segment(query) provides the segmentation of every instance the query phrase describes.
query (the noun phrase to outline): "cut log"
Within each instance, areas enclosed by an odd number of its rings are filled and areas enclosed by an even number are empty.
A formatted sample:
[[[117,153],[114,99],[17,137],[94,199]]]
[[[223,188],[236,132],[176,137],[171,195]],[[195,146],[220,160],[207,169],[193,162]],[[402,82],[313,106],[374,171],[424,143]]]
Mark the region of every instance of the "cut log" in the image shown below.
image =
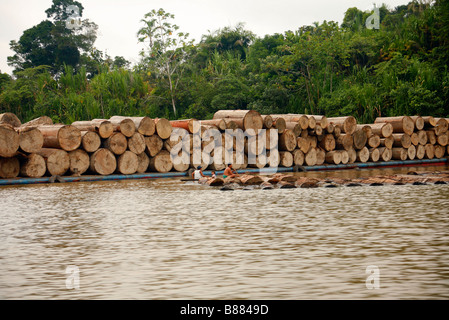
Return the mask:
[[[353,139],[354,147],[356,150],[360,150],[360,149],[364,148],[367,142],[367,136],[366,131],[362,130],[356,130],[353,135]]]
[[[380,146],[387,147],[385,148],[391,149],[393,148],[394,140],[393,136],[392,136],[385,138],[381,138],[380,141]]]
[[[393,127],[393,132],[396,133],[405,133],[409,135],[411,135],[414,131],[415,125],[413,119],[408,116],[400,116],[398,117],[379,117],[375,119],[375,123],[390,123]]]
[[[239,128],[238,124],[234,121],[230,119],[222,119],[225,121],[226,125],[226,129],[229,129],[234,130]]]
[[[446,148],[440,145],[435,145],[435,158],[443,158],[446,152]]]
[[[338,151],[341,155],[341,164],[347,164],[349,161],[349,153],[345,150],[340,150]]]
[[[381,147],[377,149],[379,150],[379,152],[380,160],[385,161],[383,162],[390,161],[392,158],[392,149],[390,148],[385,147]]]
[[[332,151],[326,152],[325,158],[325,162],[331,164],[340,164],[341,162],[342,155],[340,151],[339,150],[336,150]]]
[[[90,170],[94,173],[102,175],[109,175],[115,172],[117,165],[117,161],[114,153],[109,150],[104,148],[100,148],[90,156]]]
[[[244,185],[259,185],[265,181],[259,176],[255,175],[243,174],[245,175],[240,176],[240,182]]]
[[[19,160],[15,157],[3,158],[0,157],[0,178],[7,179],[11,179],[15,178],[19,175],[20,171],[20,164]]]
[[[443,134],[438,136],[437,137],[437,143],[442,146],[447,146],[448,144],[448,138],[449,138],[448,134]]]
[[[272,116],[273,120],[273,123],[272,128],[277,129],[279,135],[285,132],[286,128],[286,122],[284,118],[280,117]]]
[[[81,132],[82,138],[82,143],[81,145],[83,149],[87,152],[92,153],[98,150],[101,146],[101,139],[98,133],[97,133],[93,131],[83,131]]]
[[[296,148],[297,144],[296,137],[292,130],[286,129],[279,137],[279,149],[282,151],[287,151],[291,152],[292,151]]]
[[[6,125],[0,125],[0,157],[6,157],[4,158],[12,157],[15,155],[19,148],[20,143],[19,134],[14,130],[12,126]]]
[[[302,131],[302,129],[299,123],[291,122],[286,122],[286,129],[290,130],[294,133],[295,137],[299,137]]]
[[[428,140],[427,132],[423,130],[419,130],[417,134],[418,134],[418,140],[420,145],[426,145]]]
[[[424,158],[426,153],[425,148],[425,146],[420,144],[416,147],[416,158],[421,160],[422,159]]]
[[[352,116],[348,116],[346,117],[339,117],[329,118],[327,119],[328,121],[340,126],[342,132],[346,133],[347,134],[353,134],[355,131],[357,127],[357,123],[356,119]]]
[[[100,120],[85,121],[81,121],[73,122],[72,125],[73,126],[77,127],[80,131],[89,131],[96,132],[100,137],[101,138],[106,139],[110,137],[114,132],[114,127],[111,122],[107,120],[103,120],[99,119]]]
[[[193,134],[199,132],[199,129],[201,125],[215,126],[221,126],[220,130],[225,130],[226,128],[226,124],[224,121],[220,120],[215,120],[199,121],[195,119],[187,119],[183,120],[176,120],[170,121],[172,128],[180,128],[186,130],[188,133]],[[150,136],[149,134],[146,136]]]
[[[305,162],[308,166],[312,166],[316,165],[317,161],[317,155],[316,148],[310,148],[310,150],[306,153],[305,158]]]
[[[368,138],[367,143],[368,146],[372,148],[376,148],[380,146],[381,139],[380,138],[377,134],[373,134],[372,136]]]
[[[127,149],[128,145],[128,142],[126,136],[120,132],[114,132],[113,135],[104,141],[104,147],[112,152],[116,155],[120,155],[124,153]]]
[[[361,130],[365,131],[365,132],[367,136],[367,138],[369,138],[373,135],[373,131],[370,125],[366,124],[358,124],[356,128],[356,130]]]
[[[334,131],[333,133],[335,138],[337,139],[341,134],[341,127],[339,125],[335,125],[332,123],[334,126]]]
[[[297,140],[297,145],[298,149],[299,149],[305,154],[309,151],[310,147],[311,147],[309,139],[301,137],[299,137],[295,140]]]
[[[326,134],[319,144],[321,148],[328,152],[334,150],[336,147],[336,142],[334,136],[331,134]]]
[[[70,161],[69,172],[72,174],[82,175],[83,174],[89,169],[90,163],[90,158],[87,152],[81,149],[77,149],[68,153]]]
[[[393,126],[389,123],[376,123],[374,124],[369,124],[369,125],[371,128],[373,134],[377,134],[378,135],[382,138],[386,138],[390,137],[393,133]]]
[[[320,165],[324,164],[325,160],[326,151],[323,149],[319,147],[317,149],[316,147],[316,152],[317,158],[316,165]]]
[[[0,123],[5,123],[10,125],[14,127],[19,127],[21,126],[21,122],[17,116],[13,113],[11,113],[7,112],[7,113],[0,114]]]
[[[81,137],[81,131],[77,127],[70,125],[53,125],[49,126],[39,126],[38,128],[41,132],[43,136],[44,140],[43,145],[44,148],[52,148],[61,149],[69,152],[75,150],[80,147],[82,138]]]
[[[42,125],[52,125],[54,124],[52,119],[50,117],[46,116],[41,116],[41,117],[31,120],[21,125],[22,128],[27,127],[36,127]]]
[[[346,150],[348,153],[349,158],[348,163],[352,163],[351,164],[356,162],[357,160],[357,153],[353,147],[352,147],[348,150]]]
[[[270,167],[279,167],[280,163],[280,158],[279,151],[276,149],[272,149],[269,151],[267,151],[267,163],[269,166]]]
[[[22,127],[18,129],[19,133],[19,146],[21,150],[27,153],[34,153],[39,151],[43,146],[44,139],[42,134],[40,130],[35,127]]]
[[[428,141],[429,143],[434,145],[435,143],[436,145],[436,135],[434,131],[427,130],[426,132],[427,134]]]
[[[112,117],[111,118],[111,122],[116,123],[120,123],[124,120],[129,119],[134,122],[135,130],[136,131],[145,136],[150,136],[154,134],[155,132],[155,124],[154,120],[150,118],[145,116],[143,117],[128,117],[118,116],[114,116]],[[125,136],[130,137],[130,136],[125,135]],[[131,134],[131,131],[128,133]]]
[[[417,146],[419,144],[419,140],[418,133],[415,132],[411,134],[411,137],[410,135],[412,145]]]
[[[416,149],[415,145],[411,145],[408,149],[407,147],[407,155],[408,159],[413,160],[415,159],[416,155]]]
[[[316,148],[318,145],[317,137],[315,136],[309,136],[311,135],[307,136],[307,138],[309,141],[310,145],[312,148]]]
[[[368,148],[365,147],[360,150],[356,151],[357,153],[357,161],[364,163],[368,161],[369,159],[369,152]]]
[[[311,130],[315,129],[315,128],[317,124],[316,118],[313,116],[307,115],[309,122],[309,129],[313,129]]]
[[[272,117],[277,118],[281,117],[287,122],[295,122],[300,124],[302,130],[305,130],[309,128],[309,118],[307,115],[299,114],[273,114]],[[312,119],[313,123],[312,127],[314,128],[316,124],[316,122],[315,118]]]
[[[37,178],[43,177],[47,171],[45,159],[40,155],[34,153],[29,155],[22,155],[18,157],[20,164],[20,175],[24,177]]]
[[[137,155],[138,159],[138,162],[137,173],[145,173],[148,169],[150,159],[146,153],[144,152]]]
[[[404,148],[409,148],[411,145],[411,138],[409,134],[403,133],[396,133],[392,135],[394,140],[393,146],[395,147]]]
[[[272,119],[271,115],[262,115],[263,123],[263,128],[267,129],[271,129],[273,124],[273,117]]]
[[[136,173],[138,168],[138,159],[137,155],[133,152],[127,150],[117,158],[117,165],[116,172],[119,173],[127,175]]]
[[[169,152],[165,150],[161,150],[155,157],[150,158],[150,160],[149,167],[151,171],[161,173],[166,173],[172,170],[173,166],[172,160]]]
[[[293,162],[295,166],[301,166],[304,164],[305,156],[303,152],[299,149],[294,149],[292,153],[293,158]]]
[[[145,140],[144,135],[138,132],[135,132],[133,136],[127,139],[128,149],[137,155],[142,153],[144,152],[146,148],[146,144]]]
[[[352,134],[341,134],[336,140],[336,148],[339,149],[349,150],[349,149],[354,147],[354,140]]]
[[[326,132],[331,134],[335,132],[334,131],[335,125],[332,123],[328,123],[328,125],[326,129]]]
[[[160,138],[164,140],[170,138],[173,128],[172,127],[169,120],[162,118],[158,118],[154,120],[156,124],[156,133]]]
[[[402,161],[406,160],[408,156],[407,149],[402,147],[396,147],[391,149],[392,151],[392,159],[397,160],[402,160]]]
[[[435,156],[435,146],[432,144],[426,144],[425,147],[426,158],[431,159],[433,159]]]
[[[425,123],[424,119],[420,116],[413,116],[409,117],[414,121],[415,128],[418,130],[423,130]]]
[[[212,120],[205,120],[199,121],[199,125],[204,126],[202,125],[212,126],[216,127],[218,130],[223,131],[227,129],[227,125],[224,119],[214,119]],[[189,133],[196,133],[194,129],[195,128],[192,128],[192,132]]]
[[[313,115],[314,119],[315,117],[316,125],[319,125],[322,129],[326,129],[328,127],[329,123],[329,122],[326,116],[318,115]]]
[[[128,117],[117,116],[113,116],[109,120],[112,124],[115,132],[116,131],[121,133],[127,138],[132,136],[136,131],[136,127],[134,121],[132,120]]]
[[[449,124],[447,120],[443,118],[435,118],[436,124],[434,128],[435,132],[436,135],[438,136],[443,134],[447,132],[449,127]]]
[[[190,167],[190,154],[181,150],[175,157],[173,153],[171,153],[171,154],[173,166],[173,169],[178,172],[183,172],[187,171]],[[203,170],[205,169],[204,167]]]
[[[210,154],[205,152],[201,152],[200,150],[196,150],[190,154],[190,168],[196,168],[199,166],[201,166],[203,170],[207,169],[209,165],[213,162],[213,159]]]
[[[234,119],[242,119],[243,121],[242,129],[245,130],[253,129],[255,134],[259,130],[263,128],[263,119],[260,113],[254,110],[218,110],[214,115],[213,119],[223,119],[230,118],[235,121]]]
[[[375,148],[370,148],[369,151],[369,161],[374,162],[375,162],[379,161],[380,157],[380,154],[379,149]]]
[[[280,162],[280,166],[285,167],[292,167],[294,162],[293,156],[291,152],[285,151],[281,151],[280,153],[279,151]]]
[[[435,118],[431,116],[424,116],[422,117],[423,119],[425,124],[425,128],[427,128],[434,127],[436,124]]]
[[[258,168],[260,169],[266,166],[268,161],[266,154],[260,154],[254,159],[253,163],[248,162],[248,166],[252,168]]]
[[[323,134],[323,128],[318,124],[317,124],[314,129],[310,129],[309,135],[312,135],[319,136]]]
[[[146,152],[148,156],[153,157],[157,155],[162,149],[164,144],[162,139],[157,135],[152,135],[154,136],[145,137],[146,147]]]
[[[61,176],[65,174],[68,170],[70,166],[70,158],[67,152],[63,150],[59,149],[46,148],[42,148],[37,154],[41,155],[45,159],[47,171],[51,176],[55,175],[59,175]]]

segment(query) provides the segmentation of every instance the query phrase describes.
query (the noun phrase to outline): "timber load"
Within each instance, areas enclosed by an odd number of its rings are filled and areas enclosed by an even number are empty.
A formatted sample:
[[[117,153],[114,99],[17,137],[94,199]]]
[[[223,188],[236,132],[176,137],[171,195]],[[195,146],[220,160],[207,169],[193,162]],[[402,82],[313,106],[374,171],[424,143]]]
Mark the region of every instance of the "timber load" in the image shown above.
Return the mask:
[[[21,177],[37,178],[48,176],[107,175],[118,174],[184,172],[201,165],[203,170],[223,170],[227,163],[233,163],[235,168],[243,171],[247,168],[282,167],[329,165],[400,160],[445,158],[449,153],[449,119],[428,116],[377,117],[373,123],[358,124],[354,117],[328,117],[321,115],[291,114],[261,114],[254,110],[218,110],[210,120],[187,119],[183,120],[170,120],[161,118],[114,116],[108,119],[81,120],[68,124],[54,123],[50,117],[43,116],[24,123],[12,113],[0,113],[0,179],[10,179]]]

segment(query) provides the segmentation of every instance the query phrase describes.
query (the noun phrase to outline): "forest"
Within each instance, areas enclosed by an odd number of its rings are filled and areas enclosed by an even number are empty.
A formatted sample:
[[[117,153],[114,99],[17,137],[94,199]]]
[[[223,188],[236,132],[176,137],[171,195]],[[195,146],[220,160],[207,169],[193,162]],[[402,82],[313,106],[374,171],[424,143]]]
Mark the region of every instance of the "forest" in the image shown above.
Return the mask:
[[[53,0],[53,4],[46,12],[48,19],[24,31],[21,37],[9,43],[15,55],[8,57],[8,63],[14,70],[12,75],[0,72],[0,113],[13,112],[24,122],[43,115],[51,117],[54,122],[69,123],[79,120],[106,119],[115,115],[175,119],[210,119],[218,109],[252,109],[264,114],[294,113],[323,115],[330,117],[353,115],[360,123],[372,123],[377,116],[430,115],[437,117],[449,117],[449,0],[415,1],[391,9],[385,4],[378,8],[379,28],[368,28],[366,21],[375,12],[347,8],[341,24],[334,21],[317,22],[312,25],[298,26],[297,30],[258,37],[241,23],[235,26],[228,26],[204,35],[197,43],[177,26],[175,16],[162,9],[155,9],[142,16],[141,28],[136,35],[136,40],[144,44],[146,49],[139,53],[139,62],[134,65],[121,56],[111,57],[95,48],[98,26],[90,20],[79,20],[77,28],[67,28],[69,17],[68,6],[77,6],[80,18],[84,8],[80,2],[71,0]]]

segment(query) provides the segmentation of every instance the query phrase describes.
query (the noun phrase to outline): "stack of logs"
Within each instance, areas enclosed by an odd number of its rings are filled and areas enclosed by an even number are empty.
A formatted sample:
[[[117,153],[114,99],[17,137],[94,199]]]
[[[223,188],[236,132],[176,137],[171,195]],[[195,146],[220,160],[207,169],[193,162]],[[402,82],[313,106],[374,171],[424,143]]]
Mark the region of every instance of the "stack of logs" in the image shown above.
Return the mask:
[[[68,125],[56,124],[48,117],[44,116],[23,124],[13,113],[0,114],[0,178],[32,177],[95,174],[103,175],[154,172],[165,173],[171,171],[185,172],[198,165],[211,170],[223,170],[227,161],[225,155],[230,153],[235,169],[273,167],[312,166],[316,165],[397,160],[443,158],[449,151],[448,119],[426,116],[377,118],[374,124],[358,124],[353,116],[330,118],[316,115],[282,114],[263,115],[253,110],[219,110],[212,120],[198,121],[194,119],[170,121],[166,119],[152,119],[148,117],[131,117],[115,116],[109,119],[96,119],[88,121],[78,121]],[[247,135],[243,140],[234,138],[228,139],[226,129],[241,129],[247,133],[256,132],[260,129],[267,129],[264,143],[253,143],[255,136]],[[190,151],[190,159],[180,158],[173,162],[169,152],[174,151],[184,156],[181,147]],[[220,154],[216,154],[215,144],[219,138],[222,145]],[[254,154],[257,163],[248,163],[248,154]],[[238,150],[244,150],[244,158],[238,159]],[[202,135],[201,141],[196,141],[199,131]],[[174,132],[178,140],[170,139]],[[205,136],[214,131],[215,136]],[[222,160],[216,164],[217,157]],[[196,157],[203,150],[202,156]]]

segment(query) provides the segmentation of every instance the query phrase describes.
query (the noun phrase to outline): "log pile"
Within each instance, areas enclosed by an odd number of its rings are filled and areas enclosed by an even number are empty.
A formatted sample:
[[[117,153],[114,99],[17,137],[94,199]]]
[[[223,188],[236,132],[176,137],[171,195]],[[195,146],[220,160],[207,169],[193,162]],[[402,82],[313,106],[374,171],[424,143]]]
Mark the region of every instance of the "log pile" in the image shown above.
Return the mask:
[[[449,119],[424,116],[379,117],[371,124],[358,124],[353,116],[331,118],[320,115],[290,114],[271,114],[263,115],[253,110],[220,110],[209,120],[198,121],[194,119],[170,121],[166,119],[152,119],[148,117],[131,117],[115,116],[108,119],[95,119],[88,121],[78,121],[71,124],[53,124],[50,118],[44,116],[23,124],[15,115],[10,113],[0,114],[0,178],[32,177],[95,174],[103,175],[154,172],[165,173],[171,171],[185,172],[200,165],[207,170],[223,170],[229,162],[238,170],[249,168],[308,166],[397,160],[442,158],[449,153]],[[265,135],[259,135],[260,129],[266,129]],[[172,154],[179,154],[174,160]]]

